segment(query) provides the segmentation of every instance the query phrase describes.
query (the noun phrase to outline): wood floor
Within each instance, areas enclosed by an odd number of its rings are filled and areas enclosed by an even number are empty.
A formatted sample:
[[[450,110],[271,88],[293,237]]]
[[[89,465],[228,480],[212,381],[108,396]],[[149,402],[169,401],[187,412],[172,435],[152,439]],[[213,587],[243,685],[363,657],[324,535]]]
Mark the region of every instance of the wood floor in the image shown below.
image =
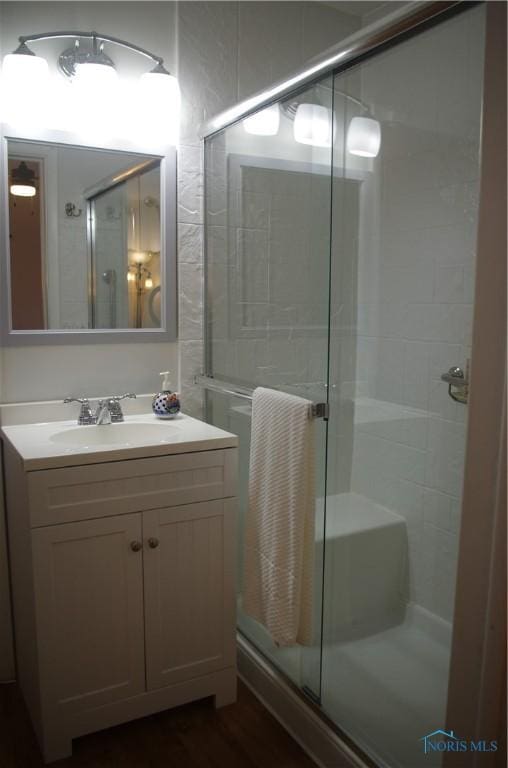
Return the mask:
[[[214,709],[212,700],[203,700],[75,740],[73,757],[53,764],[59,768],[316,768],[315,764],[243,684],[239,683],[238,700],[236,704],[218,710]],[[0,768],[42,768],[43,764],[19,691],[15,685],[0,685]]]

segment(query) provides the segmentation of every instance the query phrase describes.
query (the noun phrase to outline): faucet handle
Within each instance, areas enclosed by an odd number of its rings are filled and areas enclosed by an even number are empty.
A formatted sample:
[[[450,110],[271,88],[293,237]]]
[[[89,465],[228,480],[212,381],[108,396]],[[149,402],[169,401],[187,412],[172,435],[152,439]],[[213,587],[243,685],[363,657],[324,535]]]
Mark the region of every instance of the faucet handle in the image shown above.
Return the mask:
[[[81,406],[78,419],[78,425],[89,425],[94,423],[94,415],[92,412],[88,398],[82,398],[66,397],[63,402],[66,404],[68,403],[75,402],[80,403]]]
[[[133,393],[126,393],[122,395],[114,395],[108,398],[108,405],[111,416],[111,420],[113,423],[124,422],[124,417],[120,401],[126,398],[136,398],[136,395]]]
[[[134,400],[137,396],[133,393],[126,393],[122,395],[116,395],[111,398],[113,400],[118,401],[122,400],[126,398],[134,398]]]

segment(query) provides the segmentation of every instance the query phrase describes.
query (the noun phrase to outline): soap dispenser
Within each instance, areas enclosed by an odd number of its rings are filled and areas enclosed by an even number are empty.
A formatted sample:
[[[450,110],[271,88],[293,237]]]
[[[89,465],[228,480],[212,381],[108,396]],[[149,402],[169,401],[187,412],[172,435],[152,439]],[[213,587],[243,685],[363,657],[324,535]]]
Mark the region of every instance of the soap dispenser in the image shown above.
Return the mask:
[[[164,419],[169,419],[175,417],[180,411],[181,406],[179,398],[177,394],[171,391],[170,372],[166,371],[159,374],[163,377],[162,390],[154,396],[152,403],[152,409],[155,416]]]

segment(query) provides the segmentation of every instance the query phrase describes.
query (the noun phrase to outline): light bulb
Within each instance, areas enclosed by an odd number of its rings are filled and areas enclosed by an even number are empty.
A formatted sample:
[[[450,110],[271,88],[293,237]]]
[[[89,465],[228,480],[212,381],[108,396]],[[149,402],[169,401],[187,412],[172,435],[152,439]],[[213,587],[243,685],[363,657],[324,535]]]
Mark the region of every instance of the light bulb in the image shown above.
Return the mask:
[[[151,277],[147,277],[145,281],[145,288],[150,289],[153,287],[153,280]]]
[[[36,195],[36,190],[35,186],[24,185],[20,184],[12,184],[10,187],[10,191],[12,195],[16,196],[25,197],[32,197]]]
[[[353,117],[348,128],[346,144],[348,153],[356,156],[372,158],[377,156],[379,152],[381,143],[381,132],[380,123],[372,118],[362,117]]]
[[[2,71],[2,88],[3,92],[2,105],[2,118],[7,122],[18,124],[31,124],[42,122],[45,111],[46,87],[48,80],[48,64],[44,58],[33,55],[26,46],[22,45],[17,52],[6,55],[3,60]]]
[[[161,65],[157,65],[154,70],[143,74],[140,79],[140,91],[144,114],[150,114],[150,120],[143,120],[143,132],[151,134],[152,138],[172,144],[177,144],[178,140],[180,116],[180,90],[177,78],[166,72]]]
[[[149,251],[140,250],[138,251],[131,251],[131,255],[132,261],[138,264],[144,264],[150,261],[152,257],[152,253]]]
[[[110,65],[93,62],[77,63],[73,80],[74,86],[78,88],[95,89],[101,92],[116,84],[117,78],[117,71]]]
[[[244,119],[243,124],[244,130],[249,134],[270,136],[278,133],[280,121],[280,113],[278,104],[274,104]]]
[[[318,147],[331,147],[332,139],[332,119],[331,110],[323,106],[309,103],[303,103],[298,105],[294,121],[294,137],[297,142]]]
[[[114,133],[114,128],[118,110],[118,91],[117,84],[118,78],[116,70],[111,65],[95,62],[77,63],[72,81],[72,105],[75,122],[78,132],[84,135],[93,135],[98,140],[105,138]]]

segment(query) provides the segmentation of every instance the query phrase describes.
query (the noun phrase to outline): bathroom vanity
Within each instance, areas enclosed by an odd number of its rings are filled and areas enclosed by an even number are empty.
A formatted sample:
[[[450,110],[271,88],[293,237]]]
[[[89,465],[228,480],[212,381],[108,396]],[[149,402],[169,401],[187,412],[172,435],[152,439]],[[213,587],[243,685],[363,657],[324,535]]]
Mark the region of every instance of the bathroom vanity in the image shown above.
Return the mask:
[[[214,696],[217,707],[236,700],[235,638],[234,531],[237,437],[184,415],[170,422],[159,422],[149,415],[134,415],[117,425],[77,427],[74,421],[3,426],[3,437],[18,678],[46,763],[72,754],[72,738],[203,697]]]

